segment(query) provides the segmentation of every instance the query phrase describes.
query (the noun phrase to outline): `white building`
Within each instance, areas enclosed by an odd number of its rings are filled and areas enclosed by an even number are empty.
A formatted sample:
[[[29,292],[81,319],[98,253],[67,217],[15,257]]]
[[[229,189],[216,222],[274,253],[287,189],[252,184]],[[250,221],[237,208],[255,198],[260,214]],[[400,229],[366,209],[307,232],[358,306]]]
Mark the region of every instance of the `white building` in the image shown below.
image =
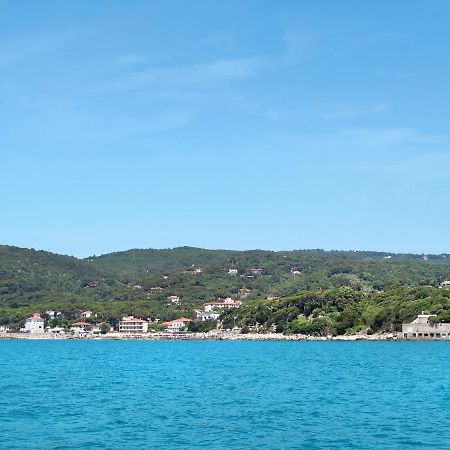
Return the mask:
[[[238,274],[238,270],[234,268],[230,268],[228,271],[228,274],[232,276],[237,276]]]
[[[204,310],[207,312],[213,311],[214,309],[235,308],[239,308],[242,304],[242,302],[238,300],[234,300],[230,298],[227,298],[223,300],[217,300],[205,303],[204,306]]]
[[[211,311],[201,311],[201,313],[199,314],[197,314],[197,318],[203,322],[207,321],[216,320],[220,317],[220,313],[215,312]]]
[[[88,310],[89,311],[83,311],[80,315],[82,318],[87,319],[91,318],[93,316],[93,312]]]
[[[75,322],[77,323],[73,323],[70,329],[72,332],[77,333],[87,333],[91,331],[92,331],[92,324],[87,322]]]
[[[119,324],[119,332],[136,333],[144,333],[148,332],[148,322],[142,319],[132,316],[123,317]]]
[[[186,318],[181,317],[183,318],[176,319],[172,321],[165,322],[164,324],[166,327],[167,331],[174,332],[178,332],[183,328],[187,327],[187,325],[193,320]]]
[[[44,319],[37,313],[34,314],[34,315],[26,319],[25,327],[20,330],[22,332],[39,333],[43,333],[45,332],[44,325]]]
[[[172,296],[168,296],[167,299],[170,302],[174,304],[179,305],[180,301],[180,300],[179,296],[175,295],[170,295]]]
[[[196,275],[202,273],[202,268],[198,267],[191,266],[191,267],[184,270],[184,273],[189,274]]]
[[[437,316],[433,314],[424,314],[422,313],[410,323],[402,324],[402,337],[405,339],[450,339],[450,323],[436,323],[430,322],[430,318]]]
[[[56,327],[50,328],[52,327],[47,327],[45,331],[48,333],[55,335],[64,334],[65,332],[64,328],[62,327]]]
[[[440,285],[441,288],[446,288],[450,287],[450,280],[445,280],[441,282]]]

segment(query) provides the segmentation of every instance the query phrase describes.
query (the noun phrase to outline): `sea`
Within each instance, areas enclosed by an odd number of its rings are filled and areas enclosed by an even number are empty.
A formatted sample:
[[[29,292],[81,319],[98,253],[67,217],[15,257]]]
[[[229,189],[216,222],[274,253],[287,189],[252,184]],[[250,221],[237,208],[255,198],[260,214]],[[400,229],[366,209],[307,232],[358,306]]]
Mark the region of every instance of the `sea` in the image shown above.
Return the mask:
[[[2,340],[0,344],[0,449],[301,449],[450,449],[450,342],[320,342],[138,341]]]

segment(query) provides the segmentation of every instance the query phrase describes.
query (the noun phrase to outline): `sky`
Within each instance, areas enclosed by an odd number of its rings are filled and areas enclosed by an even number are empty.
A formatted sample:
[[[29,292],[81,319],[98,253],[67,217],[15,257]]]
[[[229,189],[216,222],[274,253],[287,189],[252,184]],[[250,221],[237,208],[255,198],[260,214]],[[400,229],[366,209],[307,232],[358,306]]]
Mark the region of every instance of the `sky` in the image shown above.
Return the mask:
[[[0,243],[41,249],[83,257],[132,248],[164,248],[186,245],[210,248],[281,250],[311,248],[427,253],[449,253],[450,197],[450,1],[337,1],[197,0],[184,1],[102,0],[0,0]]]

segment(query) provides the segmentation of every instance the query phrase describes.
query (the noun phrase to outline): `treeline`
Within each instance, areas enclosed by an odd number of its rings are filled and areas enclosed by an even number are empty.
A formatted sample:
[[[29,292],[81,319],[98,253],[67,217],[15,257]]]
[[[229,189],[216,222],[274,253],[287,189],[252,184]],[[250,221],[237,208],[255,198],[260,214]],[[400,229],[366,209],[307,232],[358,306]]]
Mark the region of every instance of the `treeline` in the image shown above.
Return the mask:
[[[450,322],[450,290],[425,287],[411,289],[401,288],[390,288],[382,292],[366,293],[345,286],[324,291],[311,292],[305,291],[282,299],[256,301],[237,310],[227,310],[221,318],[224,328],[232,328],[235,324],[245,331],[274,332],[289,334],[304,334],[321,336],[351,334],[362,332],[370,334],[378,332],[392,332],[401,330],[402,323],[412,320],[423,311],[438,315],[434,320],[440,322]]]

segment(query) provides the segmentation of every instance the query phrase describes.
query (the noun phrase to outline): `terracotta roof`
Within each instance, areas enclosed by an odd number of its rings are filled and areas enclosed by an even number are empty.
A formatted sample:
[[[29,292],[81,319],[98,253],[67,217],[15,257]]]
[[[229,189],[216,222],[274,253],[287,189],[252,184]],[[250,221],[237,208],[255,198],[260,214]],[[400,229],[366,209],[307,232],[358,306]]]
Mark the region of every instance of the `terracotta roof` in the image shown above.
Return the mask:
[[[120,321],[123,322],[134,322],[141,323],[146,322],[145,320],[138,318],[130,317],[128,318],[124,318]]]
[[[242,302],[240,301],[227,301],[229,302],[221,301],[209,301],[211,302],[206,302],[205,305],[229,305],[242,304]]]
[[[72,326],[89,326],[93,325],[91,323],[83,322],[75,322],[77,323],[73,323]]]
[[[164,322],[163,325],[172,325],[173,323],[180,322],[192,322],[192,319],[184,318],[178,318],[180,319],[171,320],[173,321]]]

